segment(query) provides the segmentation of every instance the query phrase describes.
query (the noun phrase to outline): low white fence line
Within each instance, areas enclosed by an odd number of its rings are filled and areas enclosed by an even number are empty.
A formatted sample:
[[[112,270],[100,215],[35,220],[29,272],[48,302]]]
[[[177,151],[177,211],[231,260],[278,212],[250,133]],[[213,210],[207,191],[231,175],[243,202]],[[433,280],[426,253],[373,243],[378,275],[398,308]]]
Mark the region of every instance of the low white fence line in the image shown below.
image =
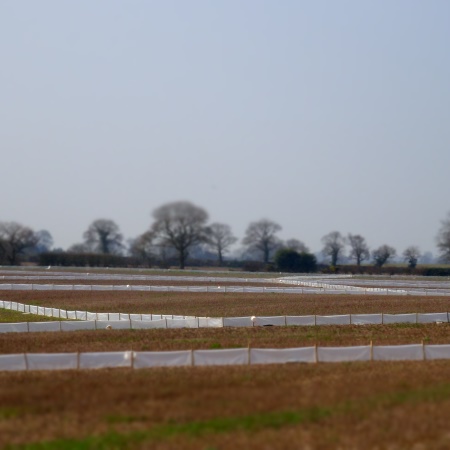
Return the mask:
[[[256,316],[234,317],[216,317],[218,318],[174,315],[147,314],[109,313],[100,313],[84,311],[72,311],[24,304],[16,302],[0,300],[0,308],[21,312],[63,319],[65,321],[10,323],[0,323],[0,333],[32,331],[59,331],[105,329],[141,329],[164,328],[210,328],[233,327],[276,326],[365,325],[394,324],[410,323],[415,324],[437,323],[437,324],[450,322],[449,312],[434,313],[364,314],[322,315],[288,316]]]
[[[131,351],[111,352],[55,353],[25,353],[0,355],[0,371],[64,370],[115,368],[127,368],[138,369],[158,367],[199,366],[247,365],[299,363],[374,361],[419,361],[441,359],[450,359],[450,345],[435,345],[413,344],[409,345],[332,347],[309,347],[274,349],[243,348],[231,349],[209,350],[157,351],[135,352]]]
[[[309,281],[287,280],[278,280],[279,283],[292,285],[297,287],[281,287],[247,286],[242,285],[238,286],[213,286],[209,285],[205,286],[170,286],[148,285],[114,285],[78,284],[14,284],[0,283],[0,290],[29,291],[129,291],[164,292],[187,292],[210,293],[259,293],[304,294],[369,295],[399,295],[436,296],[450,296],[450,289],[413,289],[373,288],[315,282]]]

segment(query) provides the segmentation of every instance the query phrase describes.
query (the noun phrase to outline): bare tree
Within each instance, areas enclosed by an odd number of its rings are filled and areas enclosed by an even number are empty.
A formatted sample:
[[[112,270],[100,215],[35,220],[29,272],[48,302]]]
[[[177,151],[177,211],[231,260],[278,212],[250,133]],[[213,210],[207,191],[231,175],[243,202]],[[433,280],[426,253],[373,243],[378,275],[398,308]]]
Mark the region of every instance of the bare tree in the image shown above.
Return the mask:
[[[309,253],[309,248],[301,241],[297,239],[288,239],[285,243],[285,247],[288,249],[294,250],[299,253]]]
[[[148,230],[139,236],[130,243],[129,251],[130,255],[144,262],[150,267],[155,258],[155,234],[152,230]]]
[[[15,222],[0,222],[0,252],[9,264],[13,265],[17,264],[19,255],[24,253],[28,249],[35,247],[38,241],[38,239],[32,229]]]
[[[382,245],[377,249],[372,252],[372,257],[376,266],[381,267],[385,264],[390,260],[396,256],[396,251],[393,247],[386,245]]]
[[[177,251],[179,259],[179,265],[181,269],[185,269],[185,263],[188,256],[189,248],[196,244],[206,241],[206,235],[205,226],[208,219],[208,214],[204,209],[186,201],[179,201],[166,204],[154,210],[153,215],[155,220],[152,226],[152,229],[160,240],[162,245],[168,244]]]
[[[274,235],[283,228],[280,225],[268,219],[262,219],[258,221],[250,223],[246,231],[246,234],[243,240],[243,244],[256,249],[262,253],[264,263],[268,263],[272,252],[279,246],[280,240]]]
[[[370,257],[370,252],[364,237],[360,235],[353,235],[349,233],[348,236],[348,242],[351,248],[349,256],[350,258],[355,260],[358,267],[360,267],[362,262]]]
[[[441,221],[441,227],[437,234],[436,239],[437,246],[440,252],[440,259],[444,262],[450,262],[450,211],[447,215],[447,218]]]
[[[120,253],[123,247],[123,237],[119,230],[119,228],[114,221],[107,219],[96,219],[89,227],[83,235],[87,246],[94,251],[106,254],[116,254]]]
[[[417,265],[418,261],[421,256],[420,249],[416,246],[409,246],[403,253],[404,260],[408,262],[408,267],[412,269],[414,269]]]
[[[208,239],[207,243],[210,248],[216,251],[218,258],[219,266],[223,266],[223,253],[227,251],[231,245],[232,245],[238,240],[232,233],[230,226],[226,224],[220,223],[212,223],[208,228]]]
[[[323,253],[331,258],[331,266],[336,266],[339,260],[339,258],[342,254],[345,247],[345,240],[339,231],[334,231],[324,236],[323,236],[321,240],[324,246],[322,250]]]
[[[36,252],[39,253],[49,252],[51,249],[53,245],[54,241],[52,236],[48,230],[40,230],[35,233],[35,235],[37,239],[36,248]]]

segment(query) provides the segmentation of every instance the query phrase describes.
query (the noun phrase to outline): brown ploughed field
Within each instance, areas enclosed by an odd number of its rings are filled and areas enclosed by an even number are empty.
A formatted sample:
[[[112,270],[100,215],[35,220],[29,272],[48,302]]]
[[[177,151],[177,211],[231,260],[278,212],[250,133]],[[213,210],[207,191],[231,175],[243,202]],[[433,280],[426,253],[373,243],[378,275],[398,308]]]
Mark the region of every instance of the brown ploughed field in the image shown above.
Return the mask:
[[[115,369],[68,371],[0,372],[0,448],[30,449],[210,449],[411,449],[418,450],[450,448],[450,360],[416,362],[368,362],[139,369]],[[374,344],[450,343],[450,324],[403,324],[395,325],[299,327],[265,327],[208,329],[104,330],[91,331],[0,334],[0,354],[88,351],[213,349],[242,347],[275,348],[311,346],[342,346]],[[141,292],[1,291],[0,299],[42,306],[97,312],[176,314],[206,316],[324,315],[358,313],[444,312],[450,309],[450,299],[443,297],[326,295]],[[23,315],[21,321],[35,320],[35,316]]]

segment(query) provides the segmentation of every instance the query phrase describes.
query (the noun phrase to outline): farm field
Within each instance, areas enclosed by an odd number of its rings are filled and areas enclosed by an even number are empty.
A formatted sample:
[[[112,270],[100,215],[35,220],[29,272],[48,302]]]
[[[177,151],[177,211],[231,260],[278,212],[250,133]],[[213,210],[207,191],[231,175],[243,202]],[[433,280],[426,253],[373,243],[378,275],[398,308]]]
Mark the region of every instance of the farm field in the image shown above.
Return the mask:
[[[418,362],[287,365],[155,369],[151,370],[113,370],[52,372],[0,373],[0,444],[2,448],[31,449],[211,449],[239,448],[244,449],[385,449],[447,449],[450,444],[448,421],[450,413],[450,361],[434,361],[425,363]]]
[[[421,297],[415,296],[345,295],[307,294],[257,293],[216,293],[115,291],[0,291],[0,299],[48,307],[96,312],[109,312],[188,315],[215,317],[247,316],[306,315],[320,315],[370,313],[410,313],[445,312],[450,310],[450,297],[434,296]]]
[[[450,415],[450,360],[435,361],[369,362],[198,367],[11,372],[0,372],[0,448],[15,449],[229,449],[411,449],[446,449],[450,447],[450,436],[447,419]],[[152,351],[251,347],[256,348],[278,348],[320,346],[387,345],[420,343],[431,344],[450,344],[450,324],[347,325],[337,326],[118,330],[0,334],[0,354],[114,351]],[[48,307],[105,312],[173,314],[217,317],[222,316],[320,315],[374,313],[444,312],[450,310],[450,296],[406,296],[249,293],[219,293],[116,291],[0,291],[0,299]],[[29,315],[0,309],[0,322],[51,320],[47,317]]]

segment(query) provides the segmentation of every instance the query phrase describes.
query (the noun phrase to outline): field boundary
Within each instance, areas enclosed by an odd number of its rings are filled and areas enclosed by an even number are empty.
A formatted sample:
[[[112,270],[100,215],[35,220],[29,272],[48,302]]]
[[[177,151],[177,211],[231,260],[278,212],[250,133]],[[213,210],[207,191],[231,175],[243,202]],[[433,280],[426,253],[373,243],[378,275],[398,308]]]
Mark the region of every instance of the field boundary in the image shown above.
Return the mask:
[[[28,314],[64,319],[64,321],[36,322],[0,323],[0,333],[13,332],[42,331],[62,331],[106,329],[140,329],[163,328],[212,328],[235,327],[274,326],[311,326],[334,325],[372,325],[395,324],[424,324],[431,323],[438,324],[450,322],[450,316],[448,312],[432,313],[407,313],[391,314],[385,313],[329,315],[269,316],[221,317],[216,318],[206,317],[151,314],[101,313],[82,311],[69,311],[57,308],[50,308],[9,301],[0,300],[0,308]]]
[[[130,368],[134,369],[164,367],[241,365],[335,362],[378,361],[420,361],[440,359],[450,359],[450,345],[428,345],[420,344],[377,346],[371,345],[340,347],[320,347],[316,346],[279,349],[244,348],[212,350],[196,350],[141,352],[128,351],[116,352],[51,353],[24,353],[0,355],[0,371],[62,370],[96,369],[113,368]]]

